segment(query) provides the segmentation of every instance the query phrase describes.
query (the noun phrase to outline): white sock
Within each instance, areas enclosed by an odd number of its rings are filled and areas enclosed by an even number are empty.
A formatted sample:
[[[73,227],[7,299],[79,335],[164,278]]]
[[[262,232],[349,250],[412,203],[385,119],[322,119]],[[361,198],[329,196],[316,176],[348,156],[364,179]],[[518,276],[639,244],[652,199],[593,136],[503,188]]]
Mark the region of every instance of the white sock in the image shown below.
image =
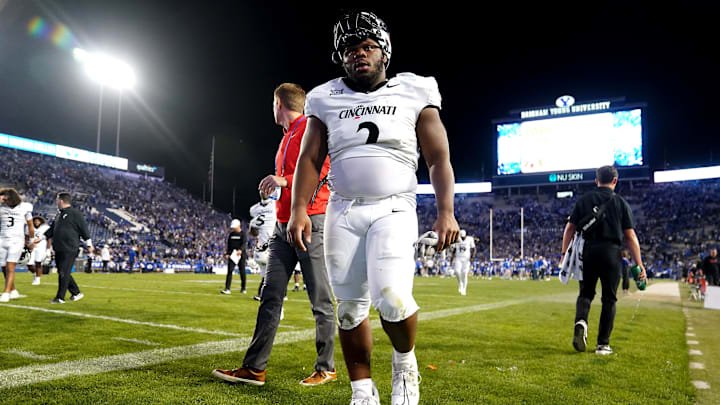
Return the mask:
[[[408,369],[417,370],[417,362],[413,347],[409,352],[405,353],[401,353],[394,349],[393,348],[392,363],[394,369]]]
[[[353,394],[359,393],[358,394],[362,393],[364,395],[358,398],[369,398],[373,396],[373,384],[371,378],[366,378],[358,380],[351,381],[351,386]]]

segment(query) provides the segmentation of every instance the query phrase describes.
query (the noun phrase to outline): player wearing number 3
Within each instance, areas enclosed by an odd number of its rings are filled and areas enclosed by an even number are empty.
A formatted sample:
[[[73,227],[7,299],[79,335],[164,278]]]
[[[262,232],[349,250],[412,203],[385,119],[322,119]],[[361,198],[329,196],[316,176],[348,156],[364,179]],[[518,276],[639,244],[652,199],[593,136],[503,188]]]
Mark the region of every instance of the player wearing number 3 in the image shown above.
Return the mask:
[[[287,230],[289,240],[301,249],[310,242],[311,222],[306,211],[326,156],[330,156],[331,168],[328,177],[331,190],[325,221],[325,258],[336,301],[341,343],[353,391],[351,404],[377,404],[379,399],[370,371],[372,339],[368,316],[371,303],[380,315],[383,327],[394,347],[392,359],[393,376],[392,404],[417,404],[419,400],[419,375],[414,351],[418,307],[412,295],[414,269],[413,246],[418,234],[415,194],[418,144],[428,165],[431,180],[437,196],[438,216],[433,228],[439,235],[438,249],[442,249],[456,241],[459,231],[453,212],[454,176],[450,162],[447,136],[439,115],[441,99],[436,80],[404,72],[387,80],[386,72],[391,56],[390,38],[385,23],[372,13],[361,12],[343,16],[334,27],[335,62],[342,65],[347,77],[335,79],[313,89],[307,96],[305,110],[308,120],[294,177],[291,216]]]

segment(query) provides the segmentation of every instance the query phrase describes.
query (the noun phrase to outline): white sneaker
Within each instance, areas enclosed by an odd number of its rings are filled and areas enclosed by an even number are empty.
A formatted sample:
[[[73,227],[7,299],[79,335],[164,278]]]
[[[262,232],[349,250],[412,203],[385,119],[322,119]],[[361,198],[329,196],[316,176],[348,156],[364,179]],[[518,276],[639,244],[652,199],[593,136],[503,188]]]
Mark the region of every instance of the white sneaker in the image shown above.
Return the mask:
[[[613,351],[609,345],[597,345],[595,352],[595,354],[606,355],[612,354],[614,352]]]
[[[0,302],[9,302],[10,300],[10,294],[8,293],[2,293],[0,296]]]
[[[380,401],[379,394],[374,382],[373,381],[372,388],[373,393],[371,397],[367,397],[364,393],[353,393],[351,400],[350,405],[380,405]]]
[[[392,372],[392,386],[391,405],[417,405],[419,402],[419,386],[421,378],[417,370],[407,369]]]
[[[574,327],[573,346],[578,352],[583,352],[586,350],[587,342],[587,331],[588,327],[586,321],[582,320],[577,321]]]
[[[34,277],[32,284],[33,285],[40,285],[40,277]]]
[[[73,295],[70,297],[70,301],[78,301],[84,297],[84,294],[82,293],[78,293],[77,295]]]
[[[18,291],[16,290],[12,290],[9,294],[10,299],[18,299],[20,296]]]
[[[221,289],[221,294],[223,294],[230,295],[231,293],[232,292],[228,289],[223,289],[222,291]]]

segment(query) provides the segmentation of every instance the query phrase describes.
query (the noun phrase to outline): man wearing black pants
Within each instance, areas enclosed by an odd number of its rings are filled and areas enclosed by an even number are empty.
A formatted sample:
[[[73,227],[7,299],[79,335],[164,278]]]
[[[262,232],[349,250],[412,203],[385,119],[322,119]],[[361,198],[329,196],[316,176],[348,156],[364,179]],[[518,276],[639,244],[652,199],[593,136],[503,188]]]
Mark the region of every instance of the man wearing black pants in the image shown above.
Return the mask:
[[[269,256],[253,338],[240,368],[229,370],[217,369],[212,372],[215,377],[229,382],[261,385],[265,384],[266,368],[281,316],[283,301],[289,280],[297,263],[300,265],[316,325],[316,336],[315,343],[317,356],[312,375],[299,382],[303,385],[312,386],[337,380],[334,361],[335,316],[332,295],[324,259],[324,218],[329,195],[327,184],[323,181],[329,170],[329,158],[325,160],[314,199],[308,205],[308,212],[312,222],[311,241],[306,252],[295,248],[287,239],[287,224],[290,218],[291,196],[294,173],[307,120],[303,113],[306,93],[296,84],[284,83],[275,90],[273,107],[276,123],[284,128],[284,135],[280,143],[275,161],[276,174],[266,176],[260,183],[259,188],[263,197],[269,196],[279,188],[281,192],[276,204],[277,221],[274,233],[269,242]]]
[[[237,264],[241,278],[241,293],[246,294],[246,265],[247,255],[246,251],[247,245],[247,238],[245,234],[242,230],[241,222],[237,219],[233,219],[231,222],[231,227],[232,231],[228,238],[226,254],[227,264],[228,265],[225,285],[225,289],[220,292],[223,294],[231,294],[231,290],[232,276],[234,269]],[[239,258],[237,263],[232,260],[231,255],[236,254]]]
[[[57,197],[57,204],[59,212],[55,220],[46,234],[48,246],[52,245],[55,255],[55,261],[57,266],[59,278],[59,287],[55,298],[49,303],[54,304],[63,304],[67,290],[71,293],[70,301],[78,301],[84,297],[71,274],[72,268],[79,251],[81,238],[84,242],[89,252],[93,252],[92,244],[85,219],[81,212],[76,208],[71,206],[71,196],[67,193],[59,193]]]
[[[623,239],[634,261],[642,270],[639,278],[646,279],[646,273],[642,262],[639,244],[634,228],[632,213],[626,201],[614,193],[618,178],[618,171],[613,166],[603,166],[596,170],[596,183],[598,187],[593,191],[579,198],[574,207],[563,236],[562,253],[566,253],[578,225],[584,219],[607,203],[603,216],[599,218],[595,226],[583,234],[585,241],[583,253],[583,280],[579,282],[580,291],[577,299],[573,345],[577,351],[585,351],[587,342],[587,322],[598,279],[602,282],[602,305],[597,342],[595,353],[605,355],[613,353],[609,343],[615,316],[616,293],[622,270],[621,248]]]

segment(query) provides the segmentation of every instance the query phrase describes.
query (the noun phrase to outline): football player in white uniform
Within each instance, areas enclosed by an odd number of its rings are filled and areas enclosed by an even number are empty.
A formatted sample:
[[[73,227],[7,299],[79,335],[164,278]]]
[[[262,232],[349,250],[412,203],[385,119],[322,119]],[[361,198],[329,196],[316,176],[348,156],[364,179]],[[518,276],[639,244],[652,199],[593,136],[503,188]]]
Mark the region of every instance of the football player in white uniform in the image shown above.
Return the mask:
[[[0,190],[0,262],[5,278],[5,284],[3,292],[0,296],[0,302],[7,302],[11,299],[19,298],[19,294],[14,285],[15,267],[26,245],[25,227],[27,226],[29,239],[34,239],[34,228],[32,222],[32,205],[28,203],[23,203],[21,197],[14,188],[7,188]]]
[[[275,202],[278,198],[279,191],[277,189],[271,196],[265,196],[262,190],[260,193],[261,201],[253,205],[250,209],[250,214],[252,218],[250,222],[250,234],[257,238],[255,246],[253,248],[253,257],[259,268],[260,272],[262,278],[258,290],[258,294],[253,298],[259,301],[261,294],[269,252],[268,248],[270,239],[274,231],[276,220],[276,209]]]
[[[380,315],[382,324],[394,347],[392,359],[392,404],[417,404],[419,400],[419,374],[414,351],[418,307],[412,295],[414,243],[418,236],[416,200],[418,144],[428,165],[430,178],[436,192],[438,217],[433,227],[439,238],[437,249],[441,250],[456,241],[459,231],[453,208],[454,176],[450,162],[447,135],[439,115],[441,98],[435,79],[404,72],[387,80],[386,71],[391,55],[390,35],[384,22],[372,13],[361,12],[344,15],[334,26],[334,61],[342,65],[347,77],[332,80],[315,88],[307,95],[305,113],[309,118],[296,168],[292,191],[292,211],[287,230],[289,240],[303,250],[313,227],[305,209],[314,192],[323,161],[329,154],[331,166],[328,178],[331,190],[324,227],[325,259],[337,305],[339,334],[353,393],[351,404],[378,404],[379,398],[370,371],[372,336],[368,317],[371,303]]]
[[[470,270],[470,259],[474,254],[475,247],[474,238],[471,236],[467,236],[465,230],[460,230],[460,239],[450,247],[453,257],[453,268],[458,281],[458,292],[465,297],[467,290],[468,274]]]
[[[35,216],[31,219],[35,228],[35,238],[29,246],[32,251],[32,253],[28,267],[29,271],[34,274],[32,285],[39,285],[42,273],[42,263],[45,259],[47,252],[47,245],[44,233],[50,228],[46,221],[42,216]]]

